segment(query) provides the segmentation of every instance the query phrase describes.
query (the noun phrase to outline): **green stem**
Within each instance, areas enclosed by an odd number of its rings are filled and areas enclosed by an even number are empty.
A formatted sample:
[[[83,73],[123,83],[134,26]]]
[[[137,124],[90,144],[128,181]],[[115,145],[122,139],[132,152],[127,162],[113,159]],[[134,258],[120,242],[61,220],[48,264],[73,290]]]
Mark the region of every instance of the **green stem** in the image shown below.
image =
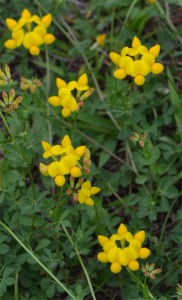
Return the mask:
[[[149,291],[147,286],[141,282],[141,281],[132,271],[131,272],[129,268],[126,268],[128,272],[131,276],[142,288],[142,290],[147,289],[148,291],[148,293],[152,300],[153,298],[154,300],[154,298],[150,291]]]
[[[138,1],[139,0],[134,0],[131,4],[129,8],[124,21],[124,25],[126,25],[127,22],[133,9],[135,5]]]
[[[15,281],[14,294],[14,300],[18,300],[19,299],[18,294],[18,272],[16,272],[15,277]]]
[[[63,191],[63,187],[61,187],[60,190],[59,196],[57,202],[54,212],[53,219],[54,228],[55,232],[56,249],[56,251],[57,255],[60,261],[61,261],[62,257],[61,256],[61,252],[59,238],[59,234],[58,234],[56,226],[57,226],[59,222],[57,221],[59,221],[60,211],[60,205],[62,197]]]
[[[91,294],[93,299],[96,300],[95,294],[94,292],[90,278],[86,268],[84,264],[78,249],[76,245],[74,243],[72,239],[65,226],[63,224],[62,227],[66,235],[74,249],[79,261],[84,273],[88,283],[89,289],[90,287]]]
[[[171,205],[171,206],[167,214],[163,223],[163,224],[159,240],[159,244],[161,244],[163,237],[166,226],[168,219],[173,207],[176,202],[178,198],[175,198]],[[159,256],[159,254],[160,248],[158,248],[157,252],[157,256]]]
[[[108,183],[107,184],[109,188],[112,192],[114,196],[118,199],[125,208],[127,207],[127,205],[121,197],[116,193],[114,189],[111,185],[112,184]]]
[[[12,232],[10,228],[1,221],[0,220],[0,225],[12,236],[25,251],[37,262],[37,264],[41,266],[44,270],[59,286],[74,300],[78,300],[70,290],[68,290],[66,286],[58,280],[48,268],[38,259],[30,249],[26,247],[20,239]]]

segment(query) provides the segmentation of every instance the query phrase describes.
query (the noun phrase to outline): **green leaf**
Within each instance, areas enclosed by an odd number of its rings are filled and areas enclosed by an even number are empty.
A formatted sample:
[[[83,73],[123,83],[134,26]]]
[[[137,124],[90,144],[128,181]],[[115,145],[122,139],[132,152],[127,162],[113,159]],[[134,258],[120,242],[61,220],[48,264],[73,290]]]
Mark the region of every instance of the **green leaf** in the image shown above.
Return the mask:
[[[9,277],[9,275],[13,273],[14,269],[9,267],[6,267],[6,268],[3,273],[3,278]]]
[[[8,277],[4,279],[5,282],[7,286],[13,285],[15,281],[13,277]]]
[[[35,252],[47,247],[50,243],[50,240],[46,239],[42,239],[36,247],[35,250]]]
[[[53,284],[49,285],[49,286],[46,290],[46,295],[50,298],[52,298],[55,292],[55,284]]]
[[[0,254],[5,254],[9,251],[10,247],[6,244],[1,244],[0,247]]]
[[[148,177],[147,175],[140,175],[136,177],[135,181],[137,184],[141,184],[141,185],[145,183],[147,181]]]

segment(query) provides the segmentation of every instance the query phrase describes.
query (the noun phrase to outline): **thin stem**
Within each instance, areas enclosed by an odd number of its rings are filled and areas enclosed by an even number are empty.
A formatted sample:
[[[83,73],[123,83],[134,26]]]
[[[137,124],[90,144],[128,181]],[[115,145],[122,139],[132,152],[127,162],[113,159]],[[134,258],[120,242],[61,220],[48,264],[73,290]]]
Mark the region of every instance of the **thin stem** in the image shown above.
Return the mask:
[[[12,232],[10,228],[1,221],[0,220],[0,225],[12,236],[25,251],[41,266],[50,277],[52,277],[55,282],[72,298],[70,299],[78,300],[70,290],[68,290],[66,286],[58,280],[48,268],[36,257],[32,251],[33,250],[28,249],[22,241]]]
[[[176,202],[178,198],[175,198],[171,205],[171,206],[167,214],[163,223],[163,224],[159,240],[159,242],[160,244],[163,238],[164,233],[168,219],[173,207]],[[158,248],[157,253],[157,257],[159,254],[160,249]]]
[[[16,272],[15,276],[15,280],[14,293],[14,300],[18,300],[19,299],[18,294],[18,272]]]
[[[142,288],[144,290],[145,287],[148,291],[148,293],[152,300],[153,299],[154,299],[153,295],[151,293],[148,289],[148,287],[144,285],[138,277],[132,272],[131,272],[129,268],[126,268],[128,272],[131,276]]]
[[[122,206],[123,204],[126,209],[127,205],[121,197],[117,194],[109,182],[108,184],[107,184],[109,188],[112,192],[115,197],[122,203]]]
[[[60,205],[62,197],[63,191],[63,187],[61,187],[60,190],[59,196],[57,202],[54,213],[53,217],[53,221],[55,233],[56,250],[57,255],[60,261],[62,259],[61,254],[60,244],[59,239],[59,235],[56,229],[56,227],[58,224],[60,213]]]
[[[134,0],[131,4],[129,8],[124,21],[124,25],[126,25],[127,22],[133,9],[135,5],[138,1],[139,0]]]
[[[72,239],[65,226],[63,224],[62,227],[66,235],[74,249],[79,261],[84,273],[88,283],[91,293],[93,299],[96,300],[95,294],[94,292],[90,278],[86,268],[80,255],[78,248],[74,243]]]

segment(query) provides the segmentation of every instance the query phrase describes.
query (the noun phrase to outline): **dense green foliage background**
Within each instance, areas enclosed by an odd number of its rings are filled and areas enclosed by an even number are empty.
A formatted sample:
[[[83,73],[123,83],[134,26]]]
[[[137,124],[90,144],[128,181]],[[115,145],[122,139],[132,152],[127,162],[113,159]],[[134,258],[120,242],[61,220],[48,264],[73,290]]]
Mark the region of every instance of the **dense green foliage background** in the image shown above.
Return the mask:
[[[0,0],[1,41],[0,46],[0,64],[3,70],[5,64],[9,64],[17,96],[22,94],[23,100],[18,110],[6,116],[12,136],[8,132],[0,119],[0,218],[14,234],[49,270],[60,281],[75,295],[75,299],[94,299],[86,275],[88,273],[96,299],[147,299],[141,289],[124,269],[119,276],[111,273],[108,266],[97,261],[96,257],[100,247],[97,240],[97,234],[111,235],[122,221],[133,232],[144,229],[147,234],[146,244],[151,250],[152,254],[147,260],[163,270],[154,280],[148,279],[149,288],[156,300],[179,299],[181,278],[182,240],[181,232],[182,220],[181,195],[182,162],[181,149],[182,142],[181,63],[182,48],[181,27],[182,1],[161,1],[151,4],[144,0],[69,1],[53,0],[15,1]],[[92,164],[91,180],[103,190],[95,199],[96,204],[94,208],[74,203],[63,191],[63,204],[59,211],[59,220],[55,225],[54,216],[59,190],[48,177],[43,177],[39,172],[39,163],[43,162],[41,140],[49,141],[51,125],[51,136],[55,144],[61,140],[65,134],[69,134],[74,122],[74,116],[64,120],[59,109],[48,104],[47,98],[57,93],[55,79],[60,77],[67,81],[76,79],[85,71],[89,78],[89,85],[96,89],[78,115],[76,128],[72,137],[74,145],[87,145],[91,152]],[[60,285],[45,271],[1,224],[0,229],[0,299],[4,300],[71,299]],[[130,45],[135,34],[148,48],[158,43],[162,50],[158,60],[166,66],[164,72],[157,76],[149,74],[143,87],[137,87],[127,80],[117,80],[112,75],[114,67],[107,54],[111,51],[119,52],[124,45]],[[51,12],[53,20],[50,30],[56,37],[55,43],[45,48],[38,57],[31,57],[23,47],[14,50],[6,50],[3,45],[9,37],[9,32],[5,24],[5,18],[19,19],[24,7],[41,16]],[[19,87],[20,75],[29,78],[36,77],[42,80],[43,86],[33,94],[28,91],[21,91]],[[134,132],[146,134],[145,147],[141,148],[138,143],[134,143],[129,139]],[[107,36],[104,46],[94,46],[96,35],[106,32]],[[138,271],[134,274],[143,281],[143,273]],[[58,242],[60,251],[56,250]]]

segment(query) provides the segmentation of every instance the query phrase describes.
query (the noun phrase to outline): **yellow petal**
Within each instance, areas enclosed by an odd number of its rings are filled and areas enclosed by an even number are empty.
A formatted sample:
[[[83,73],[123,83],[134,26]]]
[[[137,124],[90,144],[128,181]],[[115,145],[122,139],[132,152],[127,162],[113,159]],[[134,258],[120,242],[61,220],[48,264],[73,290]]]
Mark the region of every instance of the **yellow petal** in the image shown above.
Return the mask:
[[[66,82],[62,79],[57,77],[56,80],[56,84],[58,89],[60,89],[67,86]]]
[[[70,145],[71,145],[71,141],[68,135],[65,135],[63,139],[62,140],[61,144],[63,148],[65,148]]]
[[[128,54],[130,48],[128,47],[124,47],[121,51],[121,56],[124,56]]]
[[[65,118],[70,116],[71,112],[72,111],[68,108],[63,108],[61,112],[62,112],[62,116],[65,117]]]
[[[98,252],[97,258],[100,262],[105,263],[109,262],[108,261],[107,254],[104,252],[100,252],[99,254]]]
[[[141,59],[143,61],[145,61],[151,68],[151,65],[155,63],[155,58],[152,54],[148,53],[149,54],[144,54]]]
[[[42,163],[40,163],[39,166],[40,173],[44,175],[44,176],[48,176],[48,166]]]
[[[102,190],[99,188],[94,186],[92,187],[91,188],[91,194],[93,195],[98,193]]]
[[[62,152],[62,147],[59,145],[54,145],[56,146],[52,146],[51,149],[51,153],[54,155],[60,155],[63,151]]]
[[[115,248],[111,248],[108,252],[107,255],[108,257],[108,261],[112,263],[115,261],[118,261],[119,263],[120,252],[121,254],[121,249],[117,247],[113,247]]]
[[[112,265],[110,267],[111,272],[115,274],[119,273],[122,269],[122,268],[119,262],[116,262],[112,263]]]
[[[122,223],[121,223],[117,231],[118,234],[122,236],[123,235],[127,232],[128,232],[127,227]]]
[[[125,78],[127,75],[126,70],[122,69],[116,69],[118,70],[114,71],[113,76],[118,79],[122,79],[121,80]]]
[[[55,177],[55,182],[57,186],[63,186],[65,182],[65,177],[63,175],[59,175]]]
[[[130,245],[136,249],[139,250],[141,247],[141,242],[139,240],[134,238],[134,239],[130,241]]]
[[[88,198],[85,200],[85,204],[88,206],[93,206],[94,204],[94,203],[93,199],[89,198]]]
[[[7,27],[12,31],[18,24],[16,20],[15,22],[15,20],[10,18],[6,18],[6,23]]]
[[[79,177],[83,174],[82,173],[79,167],[74,167],[72,168],[71,168],[70,172],[71,176],[75,177]]]
[[[133,271],[137,271],[139,269],[139,265],[138,261],[130,261],[128,265],[129,269]]]
[[[116,245],[114,242],[110,241],[109,241],[103,245],[103,249],[106,253],[107,252],[111,249],[117,246]]]
[[[7,40],[4,44],[4,46],[8,49],[15,49],[17,46],[17,44],[15,40],[14,39],[11,39]]]
[[[81,157],[85,154],[86,148],[86,146],[80,146],[75,149],[75,153],[80,157]]]
[[[27,19],[31,17],[31,14],[28,9],[25,8],[22,13],[21,16],[23,18]]]
[[[42,36],[43,38],[46,34],[46,29],[42,26],[39,25],[37,26],[33,29],[33,32],[35,32]]]
[[[142,260],[143,259],[147,258],[150,254],[150,250],[147,248],[142,248],[140,249],[139,250],[139,256]]]
[[[105,246],[103,245],[106,244],[109,240],[109,238],[105,236],[101,235],[98,235],[98,240],[101,246]]]
[[[137,49],[141,44],[140,40],[138,40],[140,39],[135,36],[133,39],[132,44],[132,48]]]
[[[159,46],[158,44],[154,46],[149,49],[149,53],[152,54],[156,59],[158,55],[159,55],[160,51],[160,44]]]
[[[14,40],[16,40],[17,47],[18,47],[22,44],[24,37],[24,30],[22,29],[18,29],[20,30],[14,31],[12,32],[12,36]]]
[[[120,57],[121,57],[118,53],[112,52],[111,53],[110,51],[109,56],[111,60],[114,64],[118,65]]]
[[[144,242],[145,238],[145,231],[144,230],[140,230],[142,231],[138,231],[134,236],[134,239],[138,240],[141,244]]]
[[[46,28],[49,27],[52,21],[52,15],[50,14],[48,14],[44,16],[41,18],[41,24],[42,22],[44,26],[45,25]]]
[[[78,84],[84,86],[88,85],[88,78],[86,73],[85,73],[81,75],[78,80]]]
[[[119,261],[121,265],[126,266],[128,265],[128,258],[124,250],[122,249],[121,249],[119,257]]]
[[[60,164],[58,161],[56,162],[52,162],[48,167],[48,172],[49,176],[54,177],[58,176],[56,175],[61,175]]]
[[[158,63],[154,63],[152,66],[151,71],[152,73],[158,75],[156,74],[160,74],[164,69],[164,66],[162,64]]]
[[[42,143],[43,150],[45,151],[49,151],[50,150],[52,146],[48,143],[44,141],[40,142]]]
[[[145,83],[145,79],[143,75],[137,75],[134,79],[134,81],[136,85],[141,86]]]
[[[46,34],[44,37],[44,43],[47,44],[52,44],[55,40],[55,36],[52,34]]]
[[[40,54],[40,50],[38,46],[33,45],[33,47],[32,45],[29,49],[30,54],[34,56],[36,56]]]
[[[54,106],[60,106],[60,101],[61,101],[60,97],[56,96],[51,96],[53,97],[49,97],[48,100],[49,103]]]

